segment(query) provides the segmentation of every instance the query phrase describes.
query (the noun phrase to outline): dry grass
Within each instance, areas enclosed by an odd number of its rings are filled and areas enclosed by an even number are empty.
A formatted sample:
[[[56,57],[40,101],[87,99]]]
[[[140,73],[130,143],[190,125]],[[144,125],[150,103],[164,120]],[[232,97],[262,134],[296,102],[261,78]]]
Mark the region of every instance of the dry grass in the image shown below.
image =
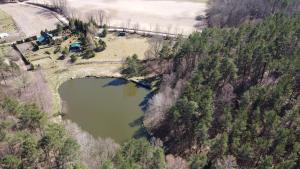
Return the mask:
[[[3,32],[12,32],[16,31],[16,26],[12,18],[13,17],[11,17],[6,13],[4,11],[0,10],[0,33]]]
[[[3,57],[8,54],[9,48],[8,46],[0,46],[0,57]]]
[[[144,59],[145,55],[145,53],[149,48],[149,39],[147,38],[133,35],[128,37],[120,37],[113,35],[109,34],[105,39],[103,39],[106,43],[107,44],[107,48],[103,52],[97,53],[95,58],[94,58],[90,60],[105,61],[119,61],[124,60],[129,56],[136,54],[138,55],[140,59]]]

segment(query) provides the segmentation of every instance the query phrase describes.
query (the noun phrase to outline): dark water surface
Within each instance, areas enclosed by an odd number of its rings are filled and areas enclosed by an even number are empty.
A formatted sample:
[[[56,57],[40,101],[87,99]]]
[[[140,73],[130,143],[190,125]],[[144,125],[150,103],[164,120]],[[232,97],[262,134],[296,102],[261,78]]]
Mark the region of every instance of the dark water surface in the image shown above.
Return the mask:
[[[59,93],[63,102],[66,115],[64,118],[69,119],[79,125],[84,130],[96,137],[109,137],[115,140],[116,142],[121,143],[133,137],[137,137],[142,134],[143,130],[140,124],[143,113],[141,109],[140,105],[149,92],[148,90],[136,86],[133,82],[128,82],[122,79],[108,78],[86,78],[82,79],[78,79],[70,80],[62,84],[59,89]]]

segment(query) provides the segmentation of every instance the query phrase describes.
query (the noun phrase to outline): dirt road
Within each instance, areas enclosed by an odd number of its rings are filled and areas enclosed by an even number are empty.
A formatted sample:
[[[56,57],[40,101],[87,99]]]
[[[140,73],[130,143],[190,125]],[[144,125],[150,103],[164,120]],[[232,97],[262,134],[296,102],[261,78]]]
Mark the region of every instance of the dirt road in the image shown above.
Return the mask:
[[[12,3],[8,4],[0,4],[0,9],[4,11],[13,18],[18,28],[27,36],[31,36],[39,34],[41,30],[45,30],[46,29],[50,30],[56,28],[56,24],[60,23],[60,21],[53,15],[51,11],[44,9],[40,8],[17,3]]]

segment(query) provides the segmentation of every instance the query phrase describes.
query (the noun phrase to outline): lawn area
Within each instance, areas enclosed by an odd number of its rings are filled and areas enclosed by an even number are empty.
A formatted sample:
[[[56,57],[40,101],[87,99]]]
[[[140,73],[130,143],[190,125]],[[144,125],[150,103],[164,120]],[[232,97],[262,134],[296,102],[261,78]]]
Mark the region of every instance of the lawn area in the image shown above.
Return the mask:
[[[109,34],[106,38],[102,39],[107,43],[107,48],[102,52],[96,53],[96,54],[95,58],[90,59],[92,60],[103,61],[119,61],[124,60],[129,56],[136,54],[138,55],[139,59],[144,59],[145,57],[145,53],[149,48],[150,44],[149,43],[149,38],[142,37],[137,35],[132,35],[125,37],[119,37],[115,35],[111,34]]]
[[[13,32],[17,30],[17,28],[11,16],[10,16],[6,13],[4,11],[0,10],[0,33],[3,32]],[[25,17],[24,19],[26,19]]]
[[[149,50],[150,46],[149,38],[143,37],[136,35],[130,35],[126,37],[119,37],[114,34],[108,34],[106,38],[101,39],[106,42],[107,47],[104,51],[94,53],[96,54],[94,58],[86,59],[82,59],[80,56],[76,62],[76,64],[91,63],[96,63],[106,61],[123,61],[129,56],[136,54],[139,56],[139,59],[145,59],[145,53]],[[61,61],[56,59],[60,56],[60,52],[55,54],[54,52],[57,46],[47,47],[47,45],[41,47],[39,51],[34,52],[30,51],[28,55],[29,59],[36,65],[39,64],[42,66],[49,67],[49,60],[51,60],[57,64],[59,64],[59,62],[65,62],[71,58],[66,58],[65,61]],[[77,37],[73,36],[62,42],[60,46],[61,49],[68,48],[71,43],[78,41]],[[73,53],[68,54],[72,55]]]

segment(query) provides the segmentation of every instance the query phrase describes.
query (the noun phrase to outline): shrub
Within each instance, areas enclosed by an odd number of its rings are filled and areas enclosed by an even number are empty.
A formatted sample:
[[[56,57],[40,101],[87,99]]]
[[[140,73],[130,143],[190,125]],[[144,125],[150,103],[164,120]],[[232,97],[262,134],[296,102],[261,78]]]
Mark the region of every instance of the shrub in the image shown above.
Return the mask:
[[[99,39],[98,43],[96,45],[95,52],[101,52],[105,50],[106,48],[106,44],[103,40]]]
[[[61,51],[61,46],[59,44],[54,51],[54,55],[55,54]]]
[[[83,54],[83,58],[86,59],[92,58],[95,57],[95,54],[93,50],[87,49],[89,50],[85,50],[87,51]]]
[[[34,130],[41,127],[44,123],[45,118],[45,114],[38,109],[35,105],[26,105],[22,107],[21,113],[19,119],[20,128],[25,129],[23,128],[27,128],[33,130]]]
[[[2,160],[2,165],[3,169],[11,169],[18,168],[21,163],[21,160],[14,155],[6,155]]]
[[[77,61],[78,57],[78,55],[74,54],[70,56],[71,60],[70,59],[71,63],[75,63]]]
[[[65,47],[62,52],[62,54],[67,55],[69,54],[69,51],[67,47]]]
[[[4,140],[6,136],[6,132],[0,128],[0,142]]]
[[[25,42],[23,40],[19,40],[15,42],[17,43],[15,44],[21,44]]]
[[[17,115],[19,112],[19,105],[17,101],[7,98],[5,98],[5,100],[3,102],[1,106],[4,111],[8,113],[13,115]]]
[[[50,52],[49,51],[45,51],[45,55],[46,54],[50,55]]]
[[[108,25],[104,24],[103,29],[103,31],[100,36],[104,38],[105,37],[107,36],[108,30],[107,26]]]
[[[122,73],[125,74],[130,77],[139,75],[141,71],[142,68],[139,62],[138,58],[139,57],[135,54],[130,57],[126,58],[125,65],[126,63],[126,67],[123,69]]]

